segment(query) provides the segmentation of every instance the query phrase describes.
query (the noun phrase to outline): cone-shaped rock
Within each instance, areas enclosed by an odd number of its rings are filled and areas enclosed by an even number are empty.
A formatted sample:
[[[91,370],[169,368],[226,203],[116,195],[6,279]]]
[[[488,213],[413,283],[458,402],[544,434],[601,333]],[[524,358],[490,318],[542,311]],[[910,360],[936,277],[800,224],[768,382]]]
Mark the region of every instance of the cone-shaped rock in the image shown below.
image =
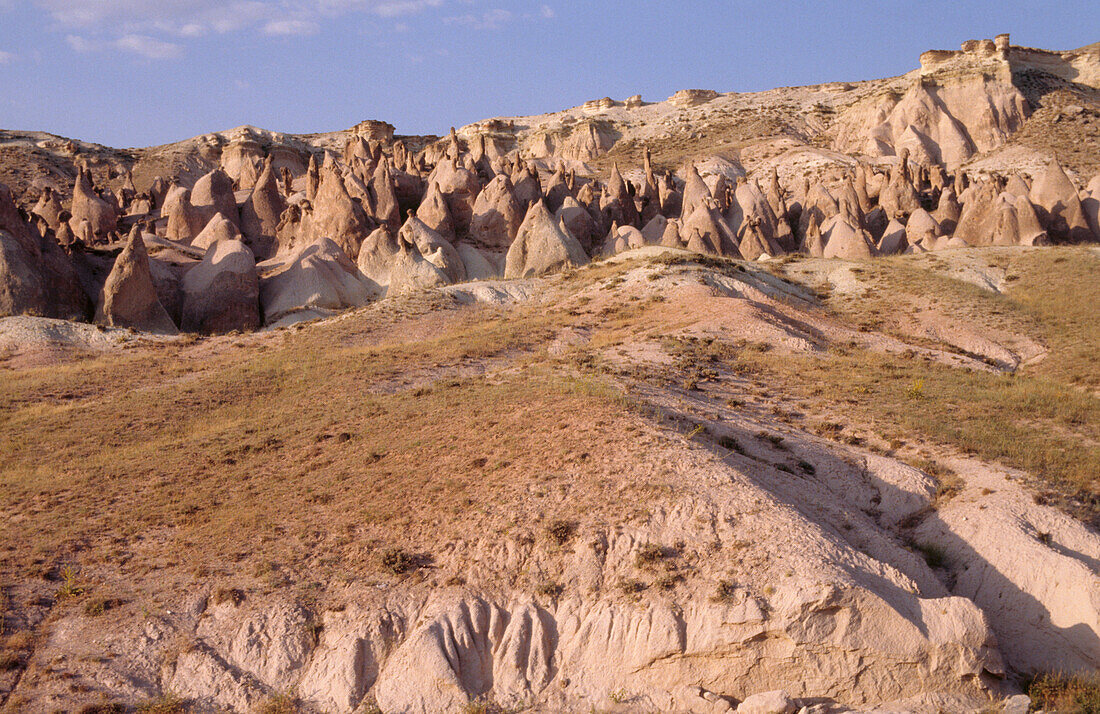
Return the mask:
[[[190,269],[183,278],[182,287],[183,292],[182,327],[184,331],[210,334],[225,333],[235,330],[252,331],[260,327],[259,300],[259,284],[254,255],[242,241],[229,239],[215,243],[200,264]]]
[[[239,231],[229,220],[220,213],[216,213],[202,230],[191,242],[191,246],[207,250],[220,241],[235,241],[241,238]]]
[[[822,232],[825,242],[823,258],[835,258],[847,260],[864,260],[872,258],[876,252],[870,236],[865,230],[851,223],[846,216],[839,214],[826,222],[822,227]]]
[[[399,250],[396,234],[388,225],[384,224],[370,234],[361,246],[357,261],[357,265],[361,273],[379,287],[381,294],[385,294],[385,289],[389,286],[392,267]]]
[[[195,184],[191,192],[191,203],[197,208],[203,209],[207,217],[220,213],[233,224],[239,227],[240,220],[237,205],[234,194],[234,187],[232,179],[222,170],[218,168],[201,177]]]
[[[416,211],[416,216],[430,228],[449,241],[454,242],[456,238],[455,227],[446,201],[434,180],[429,185],[428,189],[421,204]]]
[[[400,231],[398,237],[401,242],[415,245],[421,256],[437,265],[448,277],[449,282],[453,283],[464,282],[467,278],[465,268],[460,256],[453,244],[428,226],[415,215],[410,215]]]
[[[151,274],[148,255],[139,231],[132,231],[123,250],[118,256],[102,290],[95,317],[96,322],[115,327],[130,327],[143,331],[164,334],[177,334],[177,328],[158,298]]]
[[[287,206],[286,200],[279,189],[271,161],[266,160],[262,171],[240,211],[241,219],[240,227],[243,235],[255,254],[262,260],[271,257],[276,251],[276,234],[281,217]]]
[[[1053,241],[1078,242],[1100,240],[1100,236],[1095,236],[1089,226],[1076,189],[1058,162],[1052,162],[1036,178],[1030,192],[1030,202],[1035,205],[1040,220]]]
[[[342,248],[348,256],[357,256],[362,242],[373,230],[370,220],[359,203],[353,200],[347,191],[341,174],[334,163],[327,162],[321,171],[321,180],[313,206],[313,211],[303,221],[302,229],[305,240],[312,244],[323,238],[328,238]]]
[[[345,250],[330,239],[323,238],[298,250],[279,271],[264,277],[261,282],[260,298],[265,324],[269,325],[327,315],[339,310],[366,305],[375,297],[369,286],[362,278],[355,264],[347,256]]]
[[[523,221],[524,215],[522,207],[515,196],[510,178],[506,175],[502,174],[497,176],[480,192],[474,206],[469,236],[477,243],[488,248],[506,248],[511,245]]]
[[[543,201],[539,200],[531,206],[506,256],[505,277],[510,279],[535,276],[555,271],[568,266],[578,266],[587,263],[588,257],[578,241],[555,220]]]
[[[600,227],[589,211],[571,196],[566,198],[556,216],[557,220],[561,223],[578,242],[585,251],[590,254],[600,235]]]
[[[96,193],[93,186],[90,172],[82,167],[78,170],[78,174],[74,187],[71,212],[73,225],[77,225],[82,220],[86,220],[90,223],[94,236],[99,240],[106,240],[111,233],[117,230],[118,214],[115,208]]]

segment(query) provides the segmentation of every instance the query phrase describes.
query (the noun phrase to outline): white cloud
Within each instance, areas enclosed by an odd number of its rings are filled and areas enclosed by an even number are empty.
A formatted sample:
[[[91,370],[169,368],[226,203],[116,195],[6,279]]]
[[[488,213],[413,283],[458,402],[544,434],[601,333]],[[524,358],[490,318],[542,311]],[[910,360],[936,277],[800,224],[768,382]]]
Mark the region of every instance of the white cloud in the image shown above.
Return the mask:
[[[268,35],[277,36],[296,36],[316,34],[319,30],[319,26],[315,21],[305,20],[285,19],[287,20],[276,20],[268,22],[264,27],[264,33]]]
[[[83,37],[74,35],[68,35],[65,39],[67,44],[74,50],[78,52],[89,52],[100,48],[96,44]]]
[[[74,50],[81,53],[98,51],[108,49],[116,49],[136,54],[149,59],[172,59],[181,56],[183,48],[177,44],[142,35],[130,34],[108,41],[100,41],[76,35],[68,35],[65,39],[66,43]]]
[[[469,14],[445,18],[444,23],[464,26],[476,30],[494,30],[499,29],[513,19],[513,15],[510,11],[501,9],[493,9],[478,15]]]
[[[4,51],[0,49],[0,64],[4,64],[12,61],[15,59],[15,55],[9,52]]]
[[[170,59],[178,57],[182,54],[182,47],[176,44],[159,40],[148,36],[131,34],[121,37],[114,41],[113,46],[118,49],[134,53],[150,59]]]
[[[322,22],[354,14],[366,14],[384,18],[406,18],[467,0],[155,0],[28,0],[49,16],[57,28],[67,32],[66,41],[74,50],[82,52],[109,49],[122,50],[155,59],[173,58],[182,53],[187,40],[215,34],[250,32],[273,36],[300,36],[320,33]],[[480,29],[498,28],[512,19],[512,13],[506,10],[491,10],[481,14],[449,19]],[[408,25],[398,23],[397,31],[407,31]]]

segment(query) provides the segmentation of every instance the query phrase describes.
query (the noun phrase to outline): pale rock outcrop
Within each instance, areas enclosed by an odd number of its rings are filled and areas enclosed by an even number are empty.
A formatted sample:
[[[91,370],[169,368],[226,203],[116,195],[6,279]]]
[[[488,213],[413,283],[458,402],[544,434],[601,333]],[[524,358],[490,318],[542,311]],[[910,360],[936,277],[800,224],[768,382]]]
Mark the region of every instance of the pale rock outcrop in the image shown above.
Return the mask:
[[[680,207],[680,220],[684,221],[692,216],[697,208],[711,198],[712,194],[693,163],[687,172]]]
[[[914,186],[909,165],[909,153],[908,149],[902,149],[896,165],[892,168],[890,182],[882,191],[879,197],[880,205],[891,219],[906,220],[909,215],[921,207],[919,195]]]
[[[277,250],[276,234],[281,217],[287,206],[286,200],[278,186],[271,161],[267,160],[249,195],[240,210],[240,229],[254,253],[261,259],[271,258]]]
[[[589,211],[571,196],[566,198],[556,215],[556,219],[574,236],[585,251],[590,254],[600,237],[600,227]]]
[[[80,279],[69,257],[50,236],[42,236],[21,217],[13,196],[7,186],[0,182],[0,315],[16,315],[23,314],[74,320],[87,319],[91,309],[90,301],[82,289]]]
[[[240,234],[235,225],[220,213],[216,213],[202,230],[191,242],[192,246],[206,251],[220,241],[234,241],[240,239]]]
[[[465,267],[459,254],[452,243],[432,229],[415,215],[411,214],[398,233],[399,242],[414,245],[422,257],[437,266],[447,277],[450,283],[464,282],[467,278]]]
[[[588,257],[578,241],[550,213],[543,201],[539,200],[531,206],[506,256],[505,277],[509,279],[535,276],[555,271],[568,266],[579,266],[588,262]]]
[[[234,185],[232,179],[222,170],[218,168],[200,177],[191,190],[191,204],[201,210],[207,219],[215,214],[219,213],[239,229],[240,218],[234,194]]]
[[[476,201],[481,189],[480,183],[475,173],[458,165],[452,158],[438,164],[428,180],[435,183],[445,198],[454,224],[456,236],[460,238],[467,236],[469,232]]]
[[[190,198],[190,191],[186,190],[172,195],[166,200],[167,218],[166,237],[171,240],[187,244],[200,234],[210,220],[210,216],[203,210],[192,205]]]
[[[200,264],[190,269],[182,280],[183,301],[181,327],[184,331],[214,334],[237,330],[248,332],[260,327],[259,298],[259,284],[254,255],[241,240],[225,239],[213,244]]]
[[[118,226],[118,212],[115,207],[110,204],[95,192],[90,171],[80,166],[74,187],[71,208],[72,217],[71,222],[74,228],[83,220],[87,220],[91,226],[92,232],[97,240],[106,240],[110,234],[116,231]]]
[[[454,242],[456,238],[455,227],[446,201],[435,182],[430,182],[428,189],[420,205],[416,211],[416,215],[424,224],[449,241]]]
[[[685,244],[681,237],[678,220],[669,220],[661,237],[660,245],[664,247],[677,248],[684,248]]]
[[[741,702],[736,709],[737,714],[794,714],[797,708],[788,693],[782,690],[774,691],[751,695]]]
[[[353,200],[347,191],[343,178],[334,161],[329,160],[322,168],[320,182],[311,212],[302,218],[302,242],[312,244],[323,239],[329,239],[344,250],[348,256],[357,256],[362,242],[373,230],[370,220],[359,203]]]
[[[131,232],[124,248],[117,258],[102,290],[95,317],[96,322],[114,327],[131,327],[143,331],[164,334],[178,334],[178,329],[158,298],[151,273],[149,259],[144,242],[138,230]]]
[[[401,204],[399,198],[398,187],[388,160],[382,160],[373,172],[369,186],[372,202],[372,217],[379,223],[388,225],[392,230],[397,230],[401,223]]]
[[[650,245],[660,245],[669,224],[669,220],[662,215],[657,214],[643,227],[641,231],[645,244]]]
[[[467,280],[489,280],[502,277],[497,267],[481,250],[466,242],[456,244],[456,249],[466,270]]]
[[[891,220],[877,246],[879,255],[892,255],[904,253],[909,246],[907,238],[907,228],[895,220]]]
[[[875,248],[870,236],[865,230],[852,224],[844,215],[838,214],[824,223],[821,227],[821,233],[824,239],[823,258],[837,258],[845,260],[869,260],[875,255]]]
[[[1100,240],[1100,236],[1094,234],[1087,220],[1076,189],[1058,162],[1052,162],[1036,177],[1030,192],[1030,200],[1036,207],[1041,222],[1052,239],[1056,241],[1082,242]]]
[[[302,248],[290,256],[287,262],[275,272],[262,278],[260,286],[260,300],[266,325],[333,314],[336,311],[368,304],[374,296],[370,285],[363,280],[355,264],[351,262],[343,248],[330,239],[322,238]]]
[[[364,277],[372,283],[379,297],[383,296],[390,283],[390,277],[393,263],[399,252],[398,241],[395,232],[385,223],[370,234],[367,239],[363,241],[357,260],[357,266]]]
[[[61,222],[61,215],[64,211],[61,201],[51,187],[47,186],[44,189],[39,199],[31,211],[32,214],[41,217],[52,230],[56,231],[59,229]]]
[[[523,221],[524,215],[523,210],[513,191],[511,180],[507,175],[501,174],[492,179],[479,194],[475,202],[468,236],[480,245],[493,249],[507,248],[511,244]]]
[[[398,239],[399,251],[395,257],[391,267],[389,288],[386,295],[393,296],[428,289],[446,286],[454,282],[438,265],[441,261],[441,252],[437,249],[434,254],[422,255],[416,244],[408,241],[403,233]]]
[[[680,233],[681,237],[688,236],[688,248],[695,251],[692,245],[696,233],[704,246],[713,246],[712,254],[730,258],[738,259],[742,257],[738,247],[738,242],[725,218],[712,206],[713,199],[707,199],[696,208],[687,220],[681,222]]]
[[[907,244],[928,243],[934,243],[938,237],[944,234],[941,227],[932,215],[923,209],[919,209],[911,214],[905,226],[905,238]]]

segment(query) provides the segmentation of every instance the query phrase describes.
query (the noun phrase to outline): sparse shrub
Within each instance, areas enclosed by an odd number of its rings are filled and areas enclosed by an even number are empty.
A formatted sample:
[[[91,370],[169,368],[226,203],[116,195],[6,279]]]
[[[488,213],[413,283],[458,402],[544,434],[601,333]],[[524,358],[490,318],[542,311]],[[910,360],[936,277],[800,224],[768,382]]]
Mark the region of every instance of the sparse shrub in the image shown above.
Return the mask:
[[[635,563],[637,567],[645,567],[659,561],[664,558],[666,554],[663,548],[654,544],[644,544],[639,550],[636,556]]]
[[[212,596],[213,605],[219,605],[228,602],[232,603],[234,606],[238,606],[244,601],[245,597],[244,593],[240,590],[235,588],[226,588],[222,587],[215,590]]]
[[[60,575],[61,575],[62,583],[56,594],[57,600],[63,600],[73,598],[79,598],[85,594],[87,588],[78,580],[78,573],[75,566],[67,565],[62,568]]]
[[[136,708],[137,714],[185,714],[188,710],[187,702],[179,697],[171,693],[165,693],[160,696],[140,704]]]
[[[946,562],[946,552],[939,546],[932,544],[917,544],[916,548],[921,554],[929,567],[934,568],[940,568],[944,566]]]
[[[636,579],[625,579],[619,582],[619,588],[624,594],[631,595],[637,595],[646,590],[647,586],[644,582]]]
[[[923,378],[918,378],[910,385],[906,393],[907,398],[914,400],[919,400],[924,398],[924,382]]]
[[[98,703],[85,705],[77,711],[81,714],[124,714],[125,709],[121,704],[115,703]]]
[[[99,616],[121,604],[121,601],[116,599],[97,597],[87,601],[84,606],[84,613],[89,616]]]
[[[300,710],[295,697],[288,693],[272,695],[259,702],[253,709],[254,714],[297,714]]]
[[[19,668],[22,664],[22,658],[19,652],[11,651],[0,653],[0,672],[7,672]]]
[[[1026,692],[1032,700],[1032,707],[1036,710],[1054,711],[1066,714],[1100,714],[1100,676],[1069,675],[1062,673],[1044,673],[1037,677],[1026,686]]]
[[[547,527],[547,534],[551,540],[561,547],[571,540],[576,531],[576,525],[569,521],[559,519],[551,522]]]
[[[722,579],[717,584],[715,595],[713,599],[716,601],[728,601],[734,599],[736,592],[736,584],[730,580]]]
[[[545,581],[538,586],[537,593],[542,596],[552,599],[556,599],[561,596],[564,590],[563,586],[559,583],[555,581]]]
[[[609,694],[609,699],[612,703],[619,704],[625,703],[629,700],[629,696],[625,689],[621,689],[614,691]]]
[[[417,564],[415,556],[402,549],[394,548],[388,548],[382,551],[380,558],[381,565],[387,571],[395,575],[402,575],[415,568]]]
[[[799,469],[808,475],[813,475],[816,473],[816,469],[813,464],[805,460],[800,460],[797,465]]]

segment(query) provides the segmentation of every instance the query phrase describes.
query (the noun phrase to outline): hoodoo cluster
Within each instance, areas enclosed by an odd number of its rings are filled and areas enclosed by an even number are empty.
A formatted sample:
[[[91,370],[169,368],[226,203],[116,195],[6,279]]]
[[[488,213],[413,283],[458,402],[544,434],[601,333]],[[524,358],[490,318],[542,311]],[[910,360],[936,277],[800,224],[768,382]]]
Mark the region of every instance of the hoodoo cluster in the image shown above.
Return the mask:
[[[287,324],[366,304],[385,296],[472,280],[532,277],[647,245],[658,245],[733,259],[764,260],[790,253],[845,259],[990,245],[1032,245],[1100,240],[1100,175],[1080,191],[1056,162],[1035,175],[975,176],[912,157],[906,148],[886,167],[861,162],[829,181],[792,180],[783,185],[774,169],[762,180],[731,172],[702,175],[692,163],[677,173],[654,170],[648,149],[632,182],[615,165],[607,176],[580,176],[563,161],[523,159],[517,151],[498,153],[481,136],[465,142],[452,130],[450,136],[415,153],[400,140],[354,135],[339,154],[319,150],[294,169],[274,155],[234,157],[234,179],[221,166],[186,186],[178,179],[157,177],[141,192],[128,174],[114,191],[96,187],[92,172],[78,165],[69,206],[49,187],[20,207],[8,188],[0,189],[0,314],[35,314],[171,334],[179,330],[212,333]]]

